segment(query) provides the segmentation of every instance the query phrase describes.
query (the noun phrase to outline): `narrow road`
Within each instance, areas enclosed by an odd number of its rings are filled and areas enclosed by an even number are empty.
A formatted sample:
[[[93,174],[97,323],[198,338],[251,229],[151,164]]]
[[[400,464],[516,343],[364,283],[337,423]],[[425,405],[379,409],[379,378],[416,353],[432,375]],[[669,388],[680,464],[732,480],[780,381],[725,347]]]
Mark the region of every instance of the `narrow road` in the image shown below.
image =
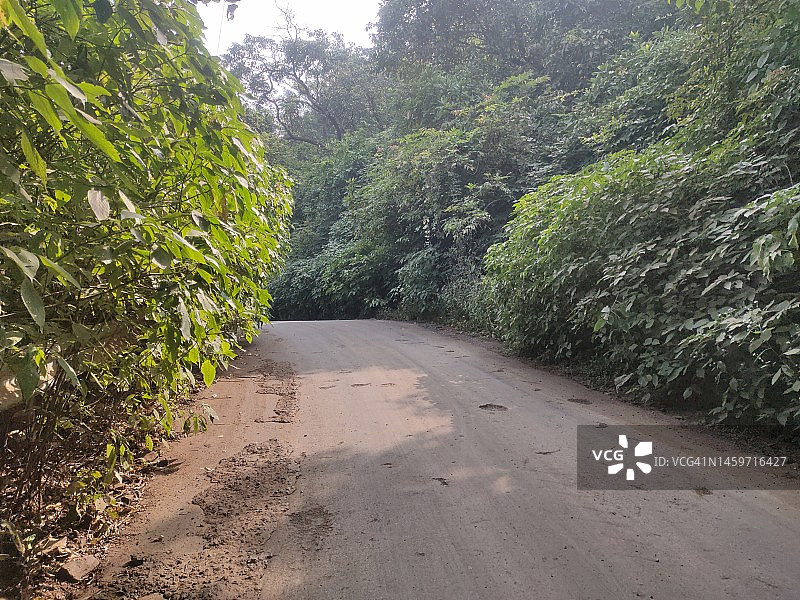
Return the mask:
[[[630,405],[500,354],[491,344],[411,324],[381,321],[331,321],[327,322],[282,322],[269,326],[249,350],[274,361],[291,363],[296,374],[296,414],[291,424],[272,424],[270,431],[247,436],[272,436],[292,446],[300,471],[286,508],[262,543],[267,556],[259,593],[264,600],[537,600],[653,598],[658,599],[800,599],[800,492],[584,491],[576,490],[576,426],[580,424],[680,424],[676,419]],[[497,404],[508,410],[481,410],[483,404]]]
[[[276,323],[259,343],[295,365],[300,379],[300,436],[294,446],[305,455],[297,504],[325,509],[329,530],[316,548],[276,554],[265,587],[266,599],[432,599],[581,599],[800,598],[800,522],[796,492],[720,492],[702,496],[693,491],[576,491],[575,425],[602,422],[617,424],[671,422],[667,419],[594,393],[574,382],[539,371],[477,343],[409,324],[376,321]],[[486,403],[504,405],[508,411],[491,413],[477,408]]]

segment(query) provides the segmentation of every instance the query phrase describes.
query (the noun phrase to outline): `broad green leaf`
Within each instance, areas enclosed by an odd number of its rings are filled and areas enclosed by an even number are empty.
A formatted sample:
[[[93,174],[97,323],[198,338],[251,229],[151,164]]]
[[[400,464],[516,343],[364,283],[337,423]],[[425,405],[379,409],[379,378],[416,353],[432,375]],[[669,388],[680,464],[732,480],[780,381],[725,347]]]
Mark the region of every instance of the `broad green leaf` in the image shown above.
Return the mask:
[[[97,147],[116,162],[121,162],[120,156],[117,150],[107,139],[101,130],[81,116],[77,112],[64,88],[60,85],[50,84],[45,87],[45,92],[56,105],[63,110],[68,119]]]
[[[138,213],[138,209],[134,204],[123,191],[120,190],[118,193],[121,200],[129,212],[134,213]]]
[[[157,26],[153,26],[153,32],[156,38],[157,42],[161,45],[165,47],[168,45],[168,41],[164,33],[159,30]]]
[[[84,103],[88,100],[84,92],[77,86],[70,81],[58,71],[52,68],[48,70],[48,74],[55,80],[71,95],[76,98],[79,102]]]
[[[192,341],[192,330],[190,317],[187,309],[183,301],[179,300],[178,310],[181,317],[180,330],[183,337],[186,341]]]
[[[49,58],[50,54],[48,50],[43,36],[34,23],[28,16],[20,5],[16,0],[3,0],[3,3],[10,9],[10,20],[17,25],[34,44],[45,58]]]
[[[208,220],[204,216],[201,211],[197,210],[193,210],[191,214],[192,219],[195,223],[203,232],[208,233],[210,228],[210,224]]]
[[[28,91],[28,98],[33,106],[42,116],[45,120],[56,132],[60,132],[63,125],[48,99],[37,92],[33,91]]]
[[[174,421],[174,418],[169,404],[167,400],[163,395],[159,395],[158,399],[161,406],[164,412],[163,416],[159,420],[160,423],[165,430],[168,436],[170,435]]]
[[[69,283],[78,289],[82,289],[77,280],[61,266],[42,255],[38,255],[42,264],[49,269],[63,282]]]
[[[77,115],[75,108],[66,91],[61,85],[51,84],[45,85],[45,93],[58,107],[62,109],[67,117],[72,121],[72,117]]]
[[[129,219],[136,221],[137,223],[145,220],[144,216],[135,212],[132,212],[128,210],[121,210],[120,213],[120,217],[122,220]]]
[[[71,119],[82,133],[98,148],[102,151],[115,162],[121,162],[121,158],[117,150],[98,127],[87,121],[75,113],[76,119]]]
[[[216,369],[214,365],[207,359],[206,359],[201,366],[201,371],[205,385],[210,386],[213,382],[215,378],[216,374]]]
[[[43,330],[45,321],[45,310],[43,302],[39,294],[30,279],[24,279],[20,291],[22,300],[35,323]]]
[[[189,258],[201,264],[206,264],[206,258],[199,250],[183,237],[178,234],[173,232],[173,238],[181,244],[183,248],[184,255]]]
[[[82,342],[86,343],[93,340],[97,337],[95,332],[83,325],[74,321],[71,326],[73,332],[77,339]]]
[[[189,351],[187,355],[187,360],[195,364],[199,364],[200,355],[197,347],[193,346]]]
[[[151,254],[151,259],[159,266],[163,269],[167,268],[171,265],[172,261],[172,255],[161,247],[159,245]]]
[[[75,371],[69,363],[62,357],[58,355],[57,361],[75,387],[81,390],[81,385],[78,377]]]
[[[23,58],[30,68],[36,73],[47,79],[49,78],[49,73],[50,67],[47,66],[47,64],[37,57],[33,55],[24,55]]]
[[[16,331],[5,331],[0,338],[0,349],[3,349],[15,346],[24,339],[25,335],[23,333]]]
[[[75,109],[76,114],[83,118],[87,122],[96,126],[102,126],[103,124],[101,121],[90,114],[80,109],[76,108]]]
[[[619,388],[623,385],[633,377],[634,373],[630,373],[625,375],[619,376],[614,379],[615,386]]]
[[[26,400],[31,398],[40,383],[40,372],[35,360],[33,351],[28,351],[24,358],[13,366],[14,373],[23,396]]]
[[[23,249],[20,249],[16,252],[6,247],[0,246],[0,250],[16,264],[20,269],[25,277],[31,280],[35,278],[39,265],[39,259],[32,253]]]
[[[53,4],[62,20],[65,28],[72,39],[74,39],[79,29],[82,15],[82,5],[81,0],[53,0]]]
[[[24,129],[21,129],[21,146],[25,157],[28,163],[31,168],[46,186],[47,180],[47,165],[37,150],[32,143]]]
[[[90,102],[95,102],[99,98],[105,96],[110,96],[111,94],[106,88],[87,82],[79,82],[77,85]]]
[[[8,60],[0,58],[0,75],[2,75],[7,82],[13,85],[18,81],[25,81],[29,78],[27,72],[23,66]]]

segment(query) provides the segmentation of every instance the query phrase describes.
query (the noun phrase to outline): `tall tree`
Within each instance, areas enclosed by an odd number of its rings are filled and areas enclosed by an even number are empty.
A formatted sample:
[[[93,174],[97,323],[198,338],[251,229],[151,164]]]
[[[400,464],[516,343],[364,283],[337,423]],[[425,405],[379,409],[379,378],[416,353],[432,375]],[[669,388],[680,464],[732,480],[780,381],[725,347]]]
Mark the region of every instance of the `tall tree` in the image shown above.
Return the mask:
[[[382,121],[380,114],[380,76],[372,69],[364,50],[345,43],[340,34],[329,34],[321,30],[307,30],[296,25],[290,13],[284,13],[284,24],[280,35],[274,37],[246,36],[243,43],[233,45],[225,59],[231,71],[241,79],[252,103],[271,111],[279,133],[289,140],[321,146],[331,139],[340,140],[346,132],[365,125],[379,125]]]
[[[576,89],[585,85],[595,68],[628,44],[630,32],[652,33],[671,21],[671,14],[666,3],[634,0],[541,0],[521,2],[517,0],[383,0],[373,38],[382,63],[389,69],[396,70],[411,62],[431,62],[450,71],[464,64],[479,65],[498,81],[512,74],[528,70],[548,75],[559,88]]]

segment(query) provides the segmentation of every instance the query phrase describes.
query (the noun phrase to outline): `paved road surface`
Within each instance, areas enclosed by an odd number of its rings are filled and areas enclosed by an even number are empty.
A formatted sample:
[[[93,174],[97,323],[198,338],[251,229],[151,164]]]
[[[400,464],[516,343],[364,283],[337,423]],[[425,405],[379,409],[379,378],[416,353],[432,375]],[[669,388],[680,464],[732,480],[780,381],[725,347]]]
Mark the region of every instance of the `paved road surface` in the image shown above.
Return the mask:
[[[633,407],[502,355],[489,345],[411,324],[381,321],[276,322],[257,344],[272,356],[293,362],[299,377],[299,414],[292,444],[305,455],[292,511],[308,517],[304,525],[290,522],[278,529],[271,542],[276,551],[264,582],[264,599],[369,600],[655,599],[800,599],[800,512],[797,492],[715,492],[708,495],[690,491],[576,491],[576,424],[679,423],[673,419]],[[507,412],[489,412],[478,408],[486,402],[506,406]]]
[[[202,394],[221,416],[209,432],[174,444],[166,455],[180,465],[176,473],[152,479],[140,514],[106,556],[99,584],[113,597],[163,593],[166,598],[260,598],[264,600],[451,600],[792,599],[800,599],[800,492],[580,491],[576,489],[576,426],[580,424],[680,424],[676,419],[629,405],[501,354],[491,344],[411,324],[382,321],[331,321],[327,322],[282,322],[269,326],[228,374]],[[700,433],[678,441],[686,449],[709,441],[724,450],[727,443]],[[502,405],[506,411],[483,411],[482,404]]]

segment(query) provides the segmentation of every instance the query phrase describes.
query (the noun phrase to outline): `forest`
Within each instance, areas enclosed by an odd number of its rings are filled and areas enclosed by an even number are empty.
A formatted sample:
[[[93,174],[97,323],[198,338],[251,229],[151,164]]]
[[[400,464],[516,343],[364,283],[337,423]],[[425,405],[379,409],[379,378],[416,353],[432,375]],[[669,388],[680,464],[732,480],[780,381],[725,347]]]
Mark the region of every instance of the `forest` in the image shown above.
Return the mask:
[[[210,383],[267,320],[389,318],[441,323],[497,338],[515,353],[552,364],[586,363],[635,400],[666,400],[707,412],[713,421],[765,425],[790,435],[800,429],[800,183],[800,2],[794,0],[383,0],[372,28],[372,47],[354,47],[336,33],[305,29],[286,11],[279,36],[249,36],[218,60],[203,45],[203,25],[192,0],[0,0],[0,554],[22,563],[42,552],[48,532],[67,523],[99,528],[109,514],[106,490],[123,482],[139,457],[178,432],[197,432],[215,417],[211,410],[181,404],[191,391]]]
[[[660,398],[710,411],[714,420],[773,423],[793,429],[800,425],[800,333],[797,259],[800,156],[800,6],[796,1],[760,2],[566,1],[386,0],[381,6],[370,49],[354,47],[335,35],[298,28],[289,18],[280,38],[250,38],[231,49],[224,61],[248,91],[246,104],[274,162],[285,165],[296,183],[291,255],[271,288],[276,320],[384,317],[441,322],[496,336],[518,353],[554,363],[582,361],[612,378],[617,388],[643,400]]]

